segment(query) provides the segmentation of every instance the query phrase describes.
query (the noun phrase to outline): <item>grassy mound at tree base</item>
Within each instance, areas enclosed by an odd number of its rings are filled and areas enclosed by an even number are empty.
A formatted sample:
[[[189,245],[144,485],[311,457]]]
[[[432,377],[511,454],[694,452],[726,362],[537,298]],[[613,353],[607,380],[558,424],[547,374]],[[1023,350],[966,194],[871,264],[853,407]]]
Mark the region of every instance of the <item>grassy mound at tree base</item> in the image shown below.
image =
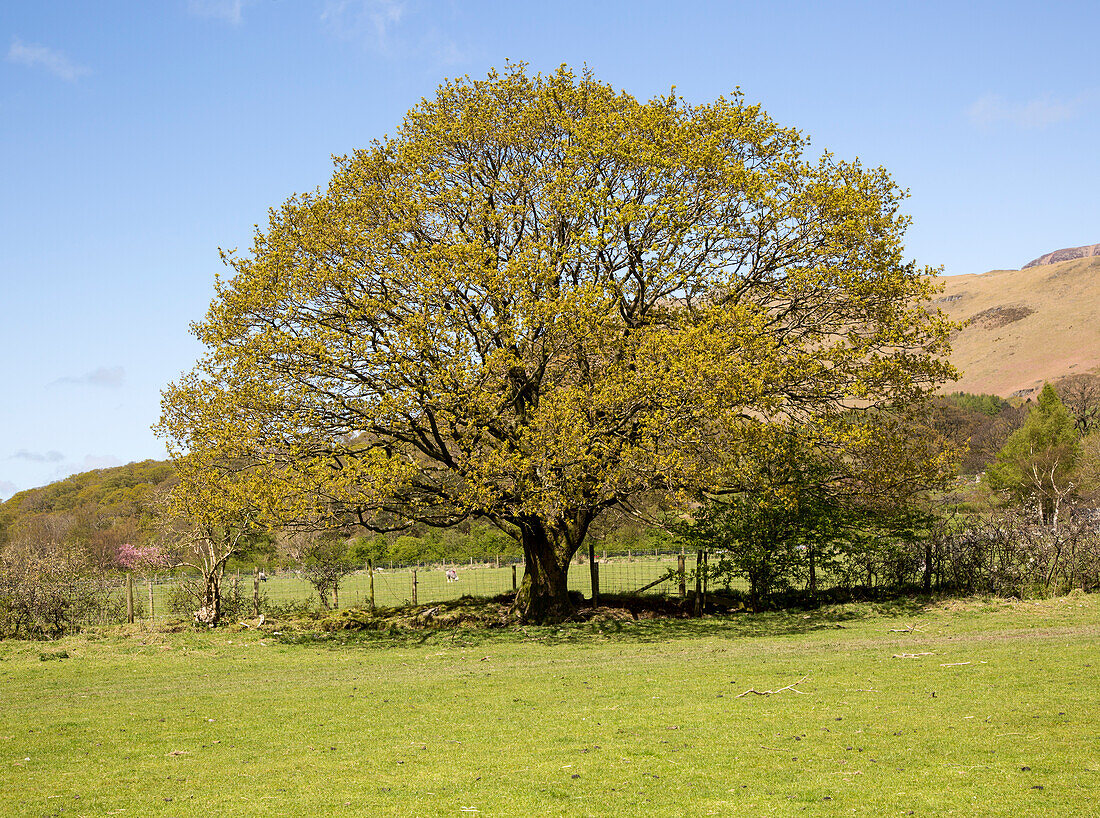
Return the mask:
[[[510,593],[488,598],[467,596],[452,600],[419,605],[377,609],[373,612],[361,607],[319,612],[302,612],[297,615],[271,617],[269,629],[276,629],[279,624],[299,630],[341,631],[346,630],[384,631],[389,630],[426,630],[455,628],[503,628],[518,625],[512,606],[514,597]],[[683,598],[658,595],[600,594],[600,606],[595,607],[578,593],[571,592],[576,609],[571,623],[651,619],[684,619],[693,617],[695,596],[692,590]],[[876,601],[916,599],[915,595],[880,589],[832,589],[813,595],[803,591],[792,591],[775,597],[769,610],[809,610],[856,601]],[[749,612],[748,596],[737,591],[707,594],[706,616],[723,616]]]

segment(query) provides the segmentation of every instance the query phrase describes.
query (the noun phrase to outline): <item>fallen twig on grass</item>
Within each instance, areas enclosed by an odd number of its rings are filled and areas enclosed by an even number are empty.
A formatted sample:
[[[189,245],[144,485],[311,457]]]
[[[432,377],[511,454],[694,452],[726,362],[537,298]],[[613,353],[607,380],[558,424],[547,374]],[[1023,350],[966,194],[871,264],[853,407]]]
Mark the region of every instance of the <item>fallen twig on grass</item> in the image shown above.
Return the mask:
[[[893,633],[905,633],[919,631],[923,631],[922,627],[918,624],[914,623],[907,626],[901,629],[892,629],[888,632]]]
[[[806,680],[809,676],[804,676],[793,684],[780,688],[774,690],[758,691],[753,687],[737,695],[733,698],[740,698],[751,693],[757,695],[769,695],[789,690],[800,695],[807,695],[806,692],[794,689],[800,684]]]
[[[908,653],[896,654],[891,658],[900,659],[911,659],[934,654],[931,652],[921,652],[919,653]]]

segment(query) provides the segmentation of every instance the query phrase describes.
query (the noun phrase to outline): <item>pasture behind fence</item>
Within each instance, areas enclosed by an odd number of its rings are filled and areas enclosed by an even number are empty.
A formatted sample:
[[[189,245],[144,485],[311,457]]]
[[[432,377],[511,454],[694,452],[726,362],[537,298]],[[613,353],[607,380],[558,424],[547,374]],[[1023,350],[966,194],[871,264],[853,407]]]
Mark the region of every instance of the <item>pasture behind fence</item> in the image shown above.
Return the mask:
[[[369,607],[372,587],[376,608],[451,601],[465,596],[492,597],[513,592],[522,579],[526,565],[520,560],[499,559],[489,562],[395,565],[388,563],[371,571],[366,566],[342,578],[335,602],[329,594],[329,605],[337,608]],[[600,594],[631,594],[680,595],[680,551],[628,551],[597,556],[599,589]],[[239,601],[242,610],[235,613],[251,617],[255,588],[261,613],[287,607],[321,608],[320,596],[304,571],[298,568],[227,571],[221,581],[222,598]],[[199,576],[175,573],[114,580],[107,588],[111,603],[99,619],[125,617],[132,601],[134,621],[161,621],[191,617],[182,588],[188,583],[198,586]],[[588,599],[592,597],[591,567],[585,554],[572,562],[568,577],[569,588]],[[691,574],[695,567],[694,553],[683,559],[687,589],[693,588]],[[747,591],[747,582],[733,581],[731,590]]]

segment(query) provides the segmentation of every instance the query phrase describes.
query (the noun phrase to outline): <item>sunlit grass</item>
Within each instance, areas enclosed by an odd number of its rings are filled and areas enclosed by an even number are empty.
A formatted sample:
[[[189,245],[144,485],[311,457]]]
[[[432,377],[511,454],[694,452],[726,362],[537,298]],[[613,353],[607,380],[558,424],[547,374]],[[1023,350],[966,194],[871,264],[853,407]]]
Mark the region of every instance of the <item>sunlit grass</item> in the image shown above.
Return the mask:
[[[1079,596],[1047,602],[848,605],[815,611],[693,620],[588,623],[563,627],[417,633],[396,637],[347,633],[288,637],[226,631],[71,637],[55,643],[0,642],[0,815],[456,815],[807,815],[1093,815],[1100,796],[1100,683],[1100,598]],[[742,692],[779,689],[807,676],[794,690],[762,696]]]

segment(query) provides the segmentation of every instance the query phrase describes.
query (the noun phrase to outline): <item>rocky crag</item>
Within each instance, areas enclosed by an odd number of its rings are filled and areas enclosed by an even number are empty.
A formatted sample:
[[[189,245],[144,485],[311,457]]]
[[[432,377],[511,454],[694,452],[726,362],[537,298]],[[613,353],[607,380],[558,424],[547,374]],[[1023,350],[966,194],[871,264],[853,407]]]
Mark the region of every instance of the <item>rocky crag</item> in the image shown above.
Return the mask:
[[[1064,248],[1041,256],[1024,265],[1022,269],[1027,269],[1032,267],[1053,264],[1083,258],[1100,257],[1100,244],[1093,244],[1071,248]]]

